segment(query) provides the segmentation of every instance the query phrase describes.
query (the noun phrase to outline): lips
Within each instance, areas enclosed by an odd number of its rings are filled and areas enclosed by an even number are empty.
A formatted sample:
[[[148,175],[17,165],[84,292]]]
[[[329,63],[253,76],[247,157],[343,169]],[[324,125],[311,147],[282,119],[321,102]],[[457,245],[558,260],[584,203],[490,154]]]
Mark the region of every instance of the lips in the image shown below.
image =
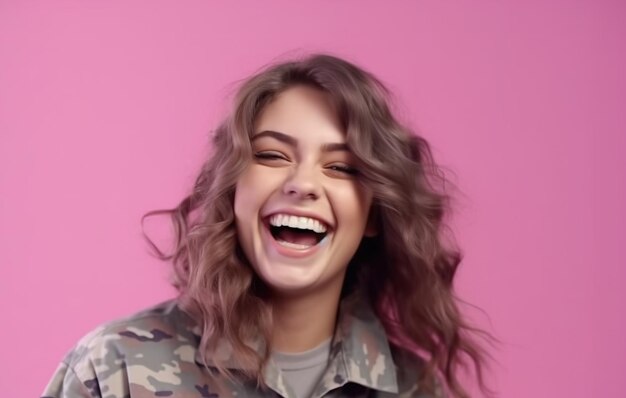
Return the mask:
[[[266,216],[263,221],[264,236],[269,242],[272,249],[279,254],[287,257],[300,258],[311,255],[316,252],[325,241],[332,230],[330,224],[318,217],[309,215],[295,214],[288,212],[281,211]]]

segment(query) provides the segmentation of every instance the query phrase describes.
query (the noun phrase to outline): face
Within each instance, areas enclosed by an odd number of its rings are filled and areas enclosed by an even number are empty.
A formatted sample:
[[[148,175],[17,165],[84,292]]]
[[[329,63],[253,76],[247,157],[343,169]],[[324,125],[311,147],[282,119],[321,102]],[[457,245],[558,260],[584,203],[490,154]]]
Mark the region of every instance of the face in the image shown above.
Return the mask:
[[[345,143],[345,138],[336,114],[324,93],[313,88],[297,86],[283,92],[264,108],[257,120],[251,141],[253,158],[249,166],[237,183],[234,207],[239,241],[245,254],[257,273],[274,292],[305,293],[323,289],[339,292],[349,263],[365,233],[369,233],[368,216],[372,199],[371,193],[357,181],[357,171],[354,167],[354,160]]]

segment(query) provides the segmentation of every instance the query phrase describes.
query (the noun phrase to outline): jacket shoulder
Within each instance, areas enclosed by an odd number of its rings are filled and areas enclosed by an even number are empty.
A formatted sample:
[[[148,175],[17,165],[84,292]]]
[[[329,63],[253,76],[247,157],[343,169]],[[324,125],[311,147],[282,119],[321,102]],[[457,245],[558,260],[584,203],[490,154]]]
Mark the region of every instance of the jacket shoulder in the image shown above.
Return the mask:
[[[86,359],[90,359],[100,363],[110,361],[114,362],[144,349],[146,343],[165,343],[169,341],[184,341],[192,337],[191,330],[183,327],[184,323],[186,316],[177,306],[175,301],[171,300],[152,307],[125,318],[106,323],[96,328],[81,338],[72,350],[68,353],[63,362],[72,367],[78,365]]]
[[[81,396],[92,397],[99,397],[102,388],[125,385],[129,381],[124,379],[130,374],[158,375],[165,378],[179,371],[178,366],[183,362],[194,363],[194,357],[199,338],[193,333],[193,324],[188,316],[179,309],[175,300],[170,300],[147,309],[125,318],[103,324],[81,338],[65,357],[49,383],[43,395],[47,397]],[[122,396],[126,394],[114,394],[109,396]]]
[[[396,346],[392,346],[391,350],[396,368],[397,379],[398,383],[399,397],[428,398],[443,398],[445,395],[442,390],[440,381],[436,379],[424,382],[420,380],[422,374],[426,367],[426,361],[414,351]]]

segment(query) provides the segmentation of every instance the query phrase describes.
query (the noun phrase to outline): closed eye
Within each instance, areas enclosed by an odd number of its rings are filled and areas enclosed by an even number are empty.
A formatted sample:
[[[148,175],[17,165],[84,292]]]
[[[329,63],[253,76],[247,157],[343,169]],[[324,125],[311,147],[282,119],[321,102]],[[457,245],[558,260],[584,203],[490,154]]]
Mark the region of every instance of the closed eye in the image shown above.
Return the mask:
[[[351,166],[343,164],[334,164],[327,167],[327,169],[331,171],[344,174],[348,176],[354,176],[358,175],[358,170],[355,168]]]
[[[259,152],[254,154],[255,158],[259,159],[270,160],[289,160],[285,155],[279,152],[271,152],[265,151],[267,152]]]
[[[260,164],[270,167],[281,167],[290,164],[290,159],[284,154],[280,152],[274,151],[261,151],[263,152],[258,152],[254,154],[256,161]]]

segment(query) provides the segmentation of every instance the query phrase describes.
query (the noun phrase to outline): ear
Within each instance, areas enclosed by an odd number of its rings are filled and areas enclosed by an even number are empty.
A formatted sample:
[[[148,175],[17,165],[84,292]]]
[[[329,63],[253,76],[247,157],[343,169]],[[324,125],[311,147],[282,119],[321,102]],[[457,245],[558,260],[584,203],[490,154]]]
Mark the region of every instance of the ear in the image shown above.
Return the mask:
[[[378,233],[378,225],[379,213],[378,206],[372,204],[369,212],[366,227],[364,232],[364,236],[370,238],[375,237]]]

